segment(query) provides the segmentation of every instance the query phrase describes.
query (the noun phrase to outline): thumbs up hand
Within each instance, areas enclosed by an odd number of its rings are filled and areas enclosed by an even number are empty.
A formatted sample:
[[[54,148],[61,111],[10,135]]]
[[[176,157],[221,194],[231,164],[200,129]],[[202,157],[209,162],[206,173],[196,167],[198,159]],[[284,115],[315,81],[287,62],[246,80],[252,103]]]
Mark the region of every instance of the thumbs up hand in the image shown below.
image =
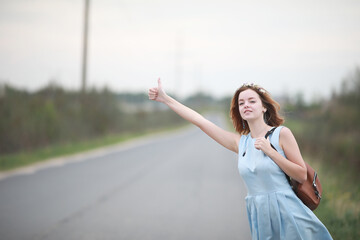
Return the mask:
[[[160,102],[164,102],[167,95],[164,90],[163,91],[162,84],[160,78],[158,80],[158,86],[156,87],[150,88],[148,94],[150,100],[152,100]]]

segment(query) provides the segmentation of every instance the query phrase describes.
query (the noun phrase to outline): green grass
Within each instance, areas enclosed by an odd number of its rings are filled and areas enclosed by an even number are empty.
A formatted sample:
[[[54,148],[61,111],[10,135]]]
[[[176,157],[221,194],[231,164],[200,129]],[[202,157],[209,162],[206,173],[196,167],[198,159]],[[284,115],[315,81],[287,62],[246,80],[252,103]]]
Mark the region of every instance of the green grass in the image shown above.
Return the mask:
[[[349,240],[356,239],[360,239],[360,187],[356,179],[358,179],[354,170],[349,169],[348,166],[334,165],[329,165],[322,161],[310,161],[306,159],[313,168],[317,170],[323,187],[323,197],[319,206],[315,211],[315,213],[328,229],[334,239]]]
[[[125,134],[123,135],[111,135],[86,141],[81,141],[54,145],[34,150],[24,151],[17,153],[5,155],[0,156],[0,170],[4,171],[28,165],[38,162],[43,161],[50,158],[72,154],[92,149],[103,146],[105,146],[131,139],[139,135],[140,134]]]
[[[185,125],[181,125],[177,127],[165,128],[161,130],[150,130],[134,133],[126,133],[114,135],[109,135],[89,140],[83,141],[70,142],[62,144],[58,144],[34,150],[24,151],[17,153],[5,155],[0,155],[0,171],[6,171],[25,166],[50,159],[56,157],[65,156],[105,146],[107,146],[123,142],[139,137],[144,136],[151,134],[163,132],[168,131],[172,131],[178,129]]]

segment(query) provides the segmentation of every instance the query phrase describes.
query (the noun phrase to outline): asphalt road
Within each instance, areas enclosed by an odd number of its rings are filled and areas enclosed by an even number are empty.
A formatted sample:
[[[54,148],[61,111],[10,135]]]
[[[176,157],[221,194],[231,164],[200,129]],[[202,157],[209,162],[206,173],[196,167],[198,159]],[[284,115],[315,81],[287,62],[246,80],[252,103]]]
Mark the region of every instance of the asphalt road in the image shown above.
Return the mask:
[[[113,147],[93,153],[53,161],[44,167],[35,167],[24,174],[20,173],[0,180],[0,240],[40,240],[44,239],[59,240],[85,239],[168,240],[173,239],[190,240],[215,239],[228,240],[237,239],[250,240],[250,235],[244,198],[246,194],[245,187],[237,171],[237,155],[223,148],[196,128],[192,127],[179,132],[149,138],[129,144]]]

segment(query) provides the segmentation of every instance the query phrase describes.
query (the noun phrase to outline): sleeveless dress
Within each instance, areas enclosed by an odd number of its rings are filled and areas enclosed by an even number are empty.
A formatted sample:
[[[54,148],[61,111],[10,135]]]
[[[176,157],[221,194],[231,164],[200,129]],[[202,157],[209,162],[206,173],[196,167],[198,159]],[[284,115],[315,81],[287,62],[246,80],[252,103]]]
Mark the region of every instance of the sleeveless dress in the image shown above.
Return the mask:
[[[247,188],[248,193],[245,199],[246,203],[248,219],[253,240],[277,240],[281,239],[288,240],[323,240],[332,239],[327,229],[310,209],[302,203],[302,202],[295,194],[291,188],[286,178],[284,173],[275,162],[261,151],[256,149],[254,145],[255,140],[249,135],[242,135],[239,144],[239,155],[238,168]],[[279,153],[285,157],[284,152],[279,145],[279,135],[282,127],[277,127],[270,138],[270,141]]]

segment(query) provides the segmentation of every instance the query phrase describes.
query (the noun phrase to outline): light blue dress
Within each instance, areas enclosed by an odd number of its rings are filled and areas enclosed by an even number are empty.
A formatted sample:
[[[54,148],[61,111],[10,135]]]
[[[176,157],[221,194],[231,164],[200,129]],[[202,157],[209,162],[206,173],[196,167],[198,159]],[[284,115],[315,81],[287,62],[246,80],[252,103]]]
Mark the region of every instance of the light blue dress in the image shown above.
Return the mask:
[[[295,194],[291,188],[286,178],[284,173],[273,160],[264,154],[261,150],[257,150],[254,146],[255,139],[249,134],[241,136],[239,147],[239,155],[238,168],[247,188],[248,193],[245,199],[247,208],[248,219],[253,240],[277,240],[281,239],[288,240],[323,240],[332,239],[327,229],[310,209],[304,205],[300,199]],[[279,145],[279,135],[282,127],[277,127],[270,137],[270,141],[281,155],[285,156],[284,152]]]

